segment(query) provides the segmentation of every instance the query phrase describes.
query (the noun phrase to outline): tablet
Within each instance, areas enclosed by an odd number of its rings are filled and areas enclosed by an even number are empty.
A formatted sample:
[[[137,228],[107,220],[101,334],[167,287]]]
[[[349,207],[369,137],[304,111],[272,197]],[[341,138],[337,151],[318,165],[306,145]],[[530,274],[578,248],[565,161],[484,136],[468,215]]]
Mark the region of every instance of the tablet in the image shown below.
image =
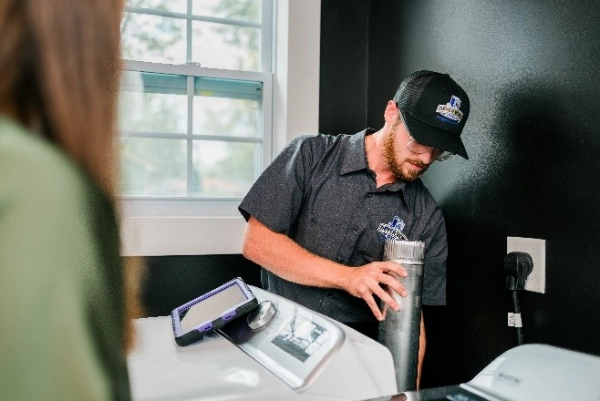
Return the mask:
[[[258,302],[255,296],[243,280],[239,276],[189,302],[174,309],[171,314],[174,334],[176,343],[181,346],[187,345],[196,341],[206,334],[222,327],[228,322],[249,312],[257,306]]]

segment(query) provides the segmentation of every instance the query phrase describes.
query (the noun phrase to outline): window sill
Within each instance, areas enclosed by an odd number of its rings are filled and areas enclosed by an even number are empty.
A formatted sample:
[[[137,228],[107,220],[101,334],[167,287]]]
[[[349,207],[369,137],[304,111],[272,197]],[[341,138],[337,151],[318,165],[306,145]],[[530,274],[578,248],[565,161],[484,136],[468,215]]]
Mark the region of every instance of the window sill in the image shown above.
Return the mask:
[[[121,221],[122,247],[122,256],[148,256],[226,254],[241,254],[243,239],[246,223],[241,215],[235,217],[231,216],[225,217],[124,217]]]

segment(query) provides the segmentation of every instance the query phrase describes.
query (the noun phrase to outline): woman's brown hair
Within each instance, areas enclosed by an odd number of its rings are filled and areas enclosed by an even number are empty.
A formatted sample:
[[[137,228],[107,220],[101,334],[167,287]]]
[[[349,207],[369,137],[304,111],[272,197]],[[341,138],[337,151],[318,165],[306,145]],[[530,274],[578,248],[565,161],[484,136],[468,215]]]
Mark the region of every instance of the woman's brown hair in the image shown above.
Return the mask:
[[[114,143],[116,127],[116,106],[119,82],[120,58],[120,22],[123,10],[123,0],[1,0],[0,8],[0,105],[10,102],[15,116],[25,125],[35,129],[60,147],[86,170],[90,177],[100,185],[112,199],[116,193],[116,157]]]
[[[79,164],[92,180],[98,184],[111,202],[115,203],[117,187],[116,119],[120,69],[120,23],[124,7],[123,0],[0,0],[0,101],[0,110],[10,113],[23,124],[55,144]],[[140,314],[136,288],[141,265],[131,258],[132,265],[125,268],[124,276],[126,315],[125,343],[128,348],[132,343],[131,318]]]

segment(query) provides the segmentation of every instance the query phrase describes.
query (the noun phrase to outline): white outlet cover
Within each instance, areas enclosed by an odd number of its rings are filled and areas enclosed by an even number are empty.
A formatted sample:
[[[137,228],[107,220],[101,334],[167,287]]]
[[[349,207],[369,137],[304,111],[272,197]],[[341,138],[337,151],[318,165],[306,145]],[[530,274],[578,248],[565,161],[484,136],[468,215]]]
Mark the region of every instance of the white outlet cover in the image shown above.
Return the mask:
[[[533,260],[533,269],[525,283],[525,290],[544,294],[546,290],[546,259],[545,255],[546,247],[546,241],[541,239],[514,237],[507,237],[507,253],[518,251],[530,254]]]

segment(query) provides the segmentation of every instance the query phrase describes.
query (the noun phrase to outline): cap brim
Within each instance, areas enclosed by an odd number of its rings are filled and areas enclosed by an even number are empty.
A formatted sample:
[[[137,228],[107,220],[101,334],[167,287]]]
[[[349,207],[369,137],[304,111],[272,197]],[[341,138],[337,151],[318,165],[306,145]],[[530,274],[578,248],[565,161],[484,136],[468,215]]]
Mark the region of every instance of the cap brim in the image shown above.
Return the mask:
[[[460,138],[457,134],[441,130],[424,123],[417,119],[412,117],[406,113],[402,112],[403,118],[412,137],[420,144],[459,155],[465,159],[469,158],[465,148]]]

